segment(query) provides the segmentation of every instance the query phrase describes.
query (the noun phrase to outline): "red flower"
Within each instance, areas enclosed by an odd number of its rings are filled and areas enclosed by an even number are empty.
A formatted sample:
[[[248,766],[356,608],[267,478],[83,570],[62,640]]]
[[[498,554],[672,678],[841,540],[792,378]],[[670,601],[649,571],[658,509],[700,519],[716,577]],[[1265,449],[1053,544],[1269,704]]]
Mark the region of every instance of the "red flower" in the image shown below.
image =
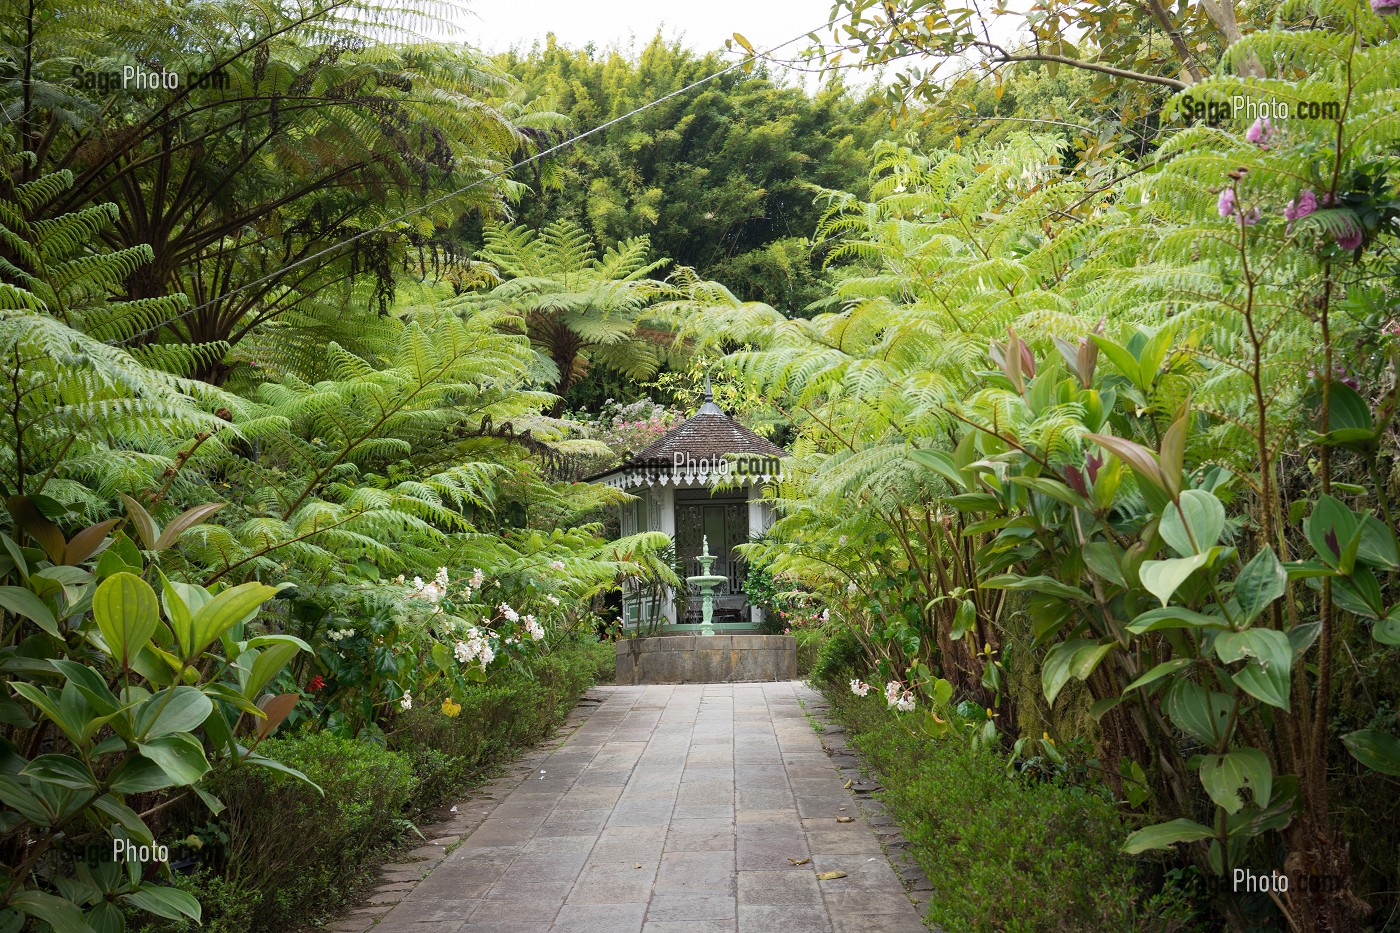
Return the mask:
[[[314,692],[321,690],[325,685],[322,677],[318,674],[313,677],[307,684],[307,691]]]

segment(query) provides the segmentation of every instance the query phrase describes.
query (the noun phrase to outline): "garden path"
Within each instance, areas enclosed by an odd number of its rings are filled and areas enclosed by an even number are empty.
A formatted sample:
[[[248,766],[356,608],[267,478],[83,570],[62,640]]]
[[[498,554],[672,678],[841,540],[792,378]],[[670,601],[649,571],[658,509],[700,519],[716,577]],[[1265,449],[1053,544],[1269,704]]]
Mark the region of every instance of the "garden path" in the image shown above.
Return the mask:
[[[706,933],[710,931],[914,933],[925,929],[870,827],[861,818],[839,823],[837,817],[856,816],[858,808],[798,701],[820,697],[798,682],[603,688],[604,702],[522,782],[372,930],[376,933],[447,933],[532,931],[622,933]],[[820,873],[845,872],[839,879],[817,880]]]

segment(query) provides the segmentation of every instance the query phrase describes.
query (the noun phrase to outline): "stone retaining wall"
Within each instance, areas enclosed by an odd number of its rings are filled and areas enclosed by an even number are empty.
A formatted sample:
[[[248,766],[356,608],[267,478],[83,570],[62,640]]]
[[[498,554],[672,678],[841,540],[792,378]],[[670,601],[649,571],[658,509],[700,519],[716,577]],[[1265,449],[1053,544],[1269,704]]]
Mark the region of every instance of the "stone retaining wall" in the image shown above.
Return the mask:
[[[787,681],[798,677],[796,640],[793,636],[773,635],[665,635],[636,639],[620,639],[616,644],[616,685],[752,682]]]

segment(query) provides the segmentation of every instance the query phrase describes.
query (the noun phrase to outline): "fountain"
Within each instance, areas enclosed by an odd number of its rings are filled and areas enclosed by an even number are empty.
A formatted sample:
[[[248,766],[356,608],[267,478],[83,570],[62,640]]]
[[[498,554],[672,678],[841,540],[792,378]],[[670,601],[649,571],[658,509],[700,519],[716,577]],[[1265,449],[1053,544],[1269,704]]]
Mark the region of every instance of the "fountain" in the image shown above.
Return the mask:
[[[717,558],[709,553],[707,535],[702,540],[702,552],[697,558],[702,574],[686,577],[687,583],[699,588],[702,596],[702,626],[699,633],[704,636],[711,636],[715,634],[712,624],[715,591],[719,584],[727,582],[727,577],[710,574],[711,566]]]

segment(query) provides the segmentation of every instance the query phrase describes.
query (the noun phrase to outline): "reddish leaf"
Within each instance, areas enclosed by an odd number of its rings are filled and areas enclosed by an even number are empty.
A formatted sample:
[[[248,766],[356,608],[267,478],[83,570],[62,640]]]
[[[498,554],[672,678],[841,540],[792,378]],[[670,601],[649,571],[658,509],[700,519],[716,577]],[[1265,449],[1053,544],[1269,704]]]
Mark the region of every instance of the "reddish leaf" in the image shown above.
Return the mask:
[[[272,732],[286,719],[297,703],[300,695],[292,693],[274,696],[268,695],[258,704],[265,714],[267,718],[257,723],[257,734],[260,739],[264,738]]]
[[[72,566],[76,566],[94,554],[101,546],[106,539],[108,531],[117,523],[118,519],[109,519],[86,528],[74,535],[65,547],[63,563]]]
[[[159,536],[155,543],[154,550],[162,550],[174,544],[181,534],[190,528],[204,521],[216,511],[224,507],[225,503],[208,503],[191,508],[172,519]]]

